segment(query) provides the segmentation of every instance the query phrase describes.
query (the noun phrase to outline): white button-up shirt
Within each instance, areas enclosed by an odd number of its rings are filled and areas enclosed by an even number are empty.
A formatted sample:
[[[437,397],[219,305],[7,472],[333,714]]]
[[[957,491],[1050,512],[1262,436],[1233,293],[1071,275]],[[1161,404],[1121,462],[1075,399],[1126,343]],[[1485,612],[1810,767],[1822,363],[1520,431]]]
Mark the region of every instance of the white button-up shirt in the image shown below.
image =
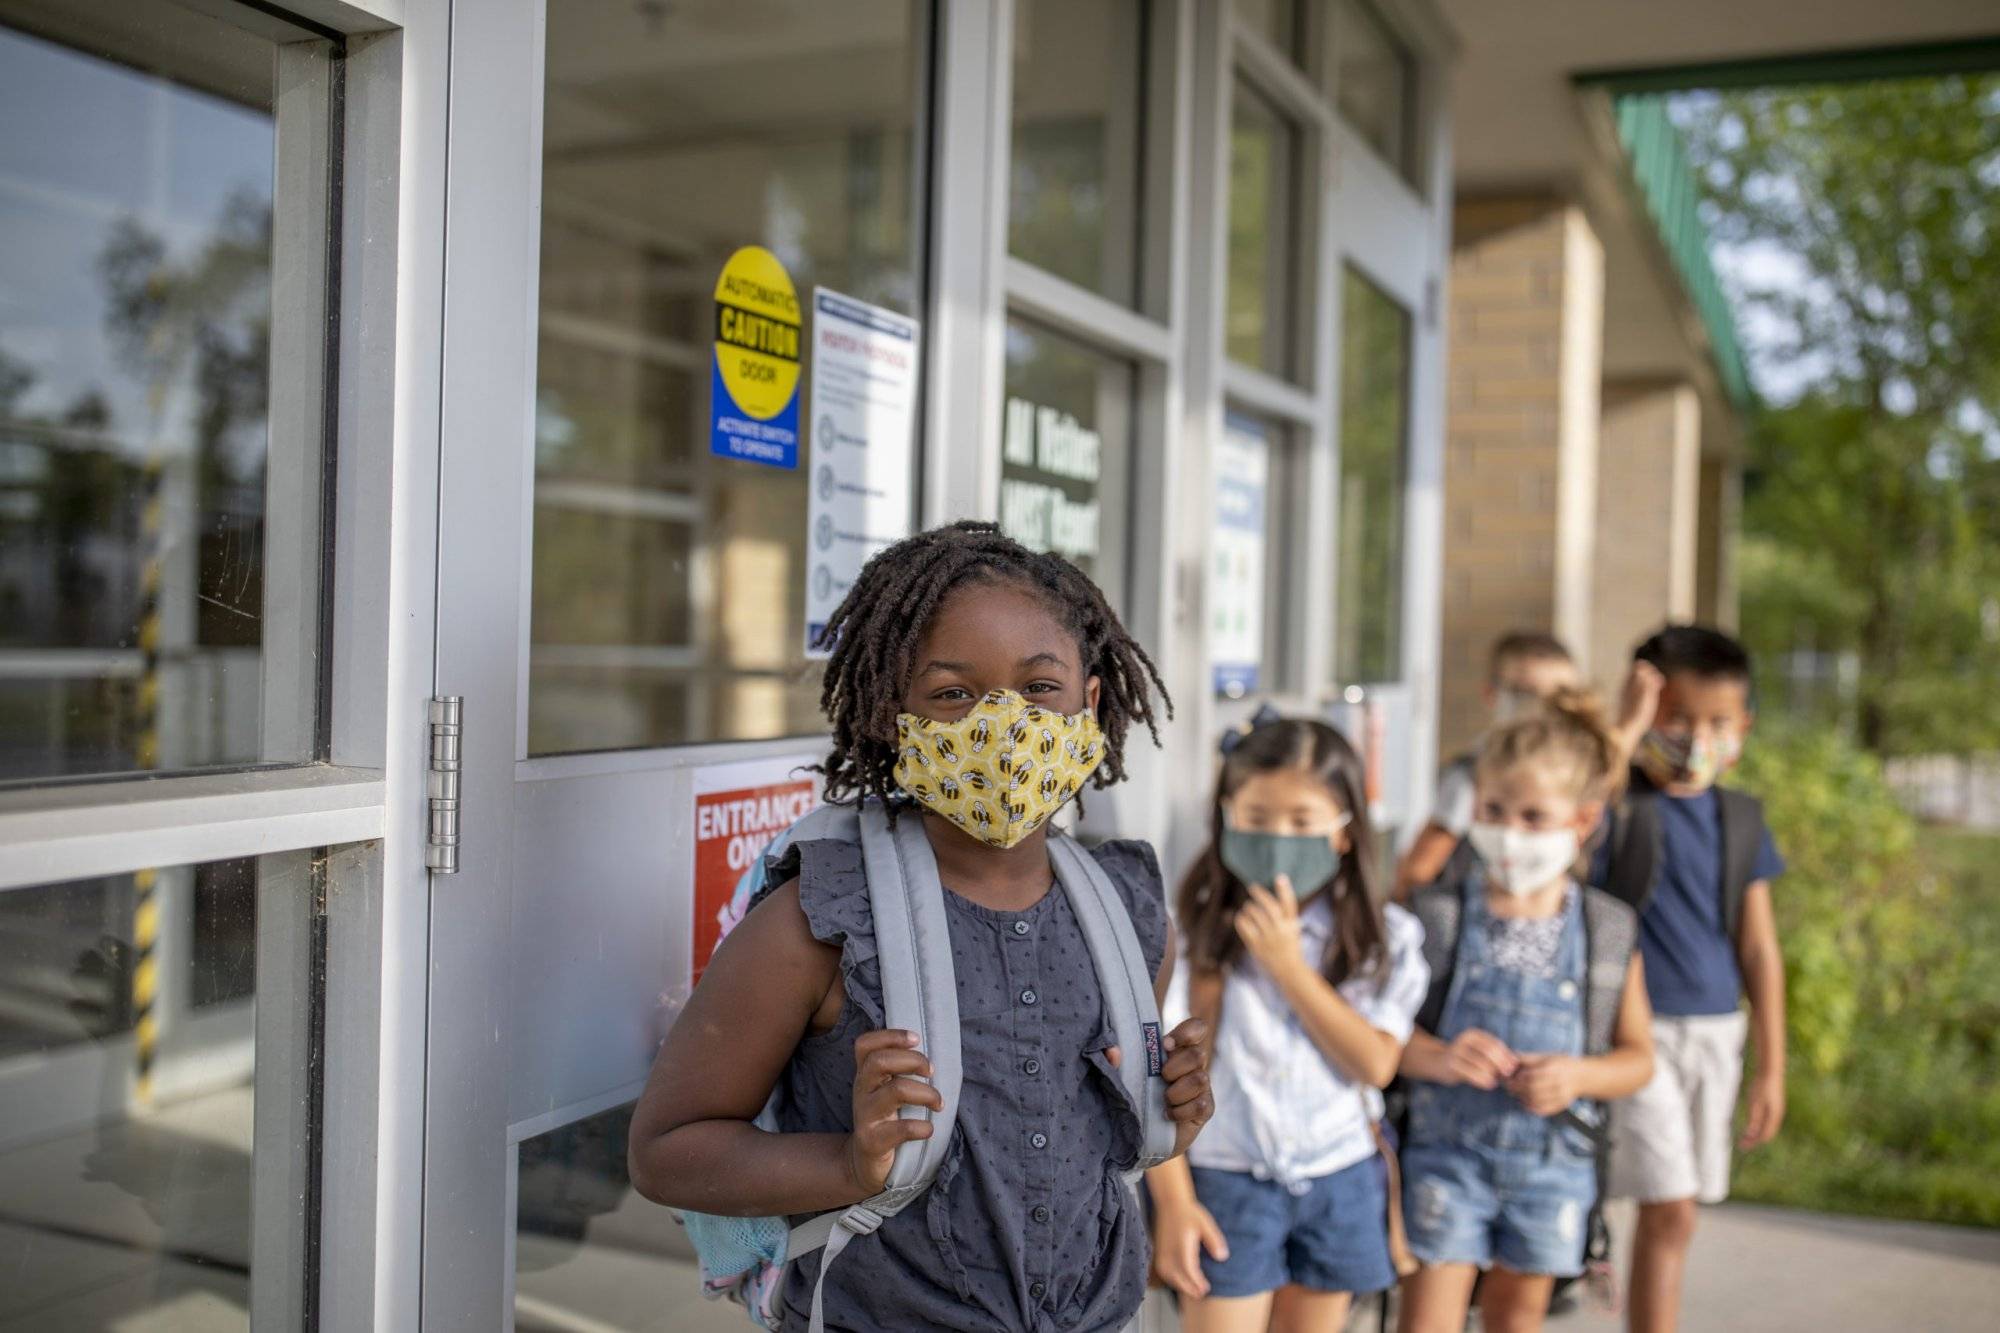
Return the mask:
[[[1187,1153],[1193,1166],[1246,1173],[1295,1188],[1361,1161],[1376,1151],[1370,1125],[1382,1112],[1380,1092],[1348,1079],[1320,1050],[1263,966],[1246,956],[1225,979],[1222,1015],[1210,1062],[1215,1114]],[[1350,977],[1337,989],[1369,1024],[1400,1042],[1408,1040],[1430,979],[1422,954],[1423,928],[1412,914],[1393,904],[1386,906],[1387,967],[1369,978]],[[1317,970],[1334,926],[1331,902],[1322,894],[1301,909],[1301,951]],[[1168,1002],[1170,1026],[1186,1016],[1186,965],[1178,967]]]

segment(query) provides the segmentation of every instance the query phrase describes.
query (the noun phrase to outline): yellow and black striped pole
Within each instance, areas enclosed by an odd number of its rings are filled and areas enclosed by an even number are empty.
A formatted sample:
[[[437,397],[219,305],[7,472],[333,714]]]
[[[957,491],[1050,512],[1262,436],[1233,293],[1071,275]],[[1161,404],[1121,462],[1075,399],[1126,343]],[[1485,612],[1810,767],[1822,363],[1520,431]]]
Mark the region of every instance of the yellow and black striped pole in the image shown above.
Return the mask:
[[[164,556],[164,459],[156,451],[146,460],[140,527],[145,555],[136,630],[142,663],[136,698],[135,761],[141,770],[160,767],[159,720],[159,668],[162,637],[161,602]],[[136,1058],[135,1094],[141,1105],[151,1102],[153,1066],[160,1032],[156,1011],[158,984],[156,949],[159,934],[158,869],[148,868],[135,871],[129,1003]]]

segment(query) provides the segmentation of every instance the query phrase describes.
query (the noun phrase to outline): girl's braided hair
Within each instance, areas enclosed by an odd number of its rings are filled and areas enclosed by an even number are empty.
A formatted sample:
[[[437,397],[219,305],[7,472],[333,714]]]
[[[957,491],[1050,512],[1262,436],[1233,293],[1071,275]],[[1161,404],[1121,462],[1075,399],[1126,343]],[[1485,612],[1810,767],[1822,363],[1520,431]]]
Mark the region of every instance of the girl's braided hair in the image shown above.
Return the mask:
[[[830,650],[820,704],[833,729],[832,750],[822,767],[828,800],[840,801],[873,795],[886,801],[894,789],[896,720],[913,670],[919,641],[948,595],[965,584],[987,583],[1019,586],[1038,596],[1078,639],[1083,671],[1101,680],[1096,719],[1105,739],[1105,755],[1091,782],[1101,789],[1124,779],[1123,746],[1132,721],[1144,722],[1157,745],[1159,736],[1154,694],[1166,716],[1172,717],[1171,701],[1153,661],[1127,632],[1097,586],[1071,562],[1056,554],[1032,552],[987,522],[963,521],[922,532],[888,547],[869,560],[820,635],[817,646]]]

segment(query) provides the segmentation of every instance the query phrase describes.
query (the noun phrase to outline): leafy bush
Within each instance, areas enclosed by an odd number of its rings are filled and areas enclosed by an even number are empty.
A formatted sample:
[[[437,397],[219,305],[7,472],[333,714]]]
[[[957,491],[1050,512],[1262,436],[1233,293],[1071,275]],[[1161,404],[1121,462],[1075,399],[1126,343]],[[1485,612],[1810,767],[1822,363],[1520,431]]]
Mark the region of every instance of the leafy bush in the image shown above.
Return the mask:
[[[1753,737],[1735,781],[1763,798],[1775,837],[1790,866],[1773,894],[1786,961],[1789,1034],[1788,1121],[1777,1143],[1741,1159],[1736,1184],[1738,1197],[1824,1209],[2000,1226],[2000,996],[2000,979],[1988,961],[2000,956],[2000,840],[1920,827],[1895,804],[1875,759],[1828,732],[1771,729]]]

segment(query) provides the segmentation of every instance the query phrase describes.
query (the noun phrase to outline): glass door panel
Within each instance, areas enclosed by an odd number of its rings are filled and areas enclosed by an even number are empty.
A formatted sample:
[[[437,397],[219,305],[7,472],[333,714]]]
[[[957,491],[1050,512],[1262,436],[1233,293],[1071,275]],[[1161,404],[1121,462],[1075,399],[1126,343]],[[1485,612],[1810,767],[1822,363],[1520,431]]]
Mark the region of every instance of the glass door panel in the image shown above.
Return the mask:
[[[320,352],[325,291],[325,107],[279,111],[278,91],[324,75],[330,45],[259,14],[161,4],[126,13],[0,0],[0,255],[0,702],[0,783],[313,759],[319,669]],[[317,161],[317,182],[293,163]]]
[[[708,443],[713,291],[722,266],[741,245],[764,245],[779,257],[803,300],[816,283],[904,314],[915,314],[920,270],[915,142],[920,72],[909,0],[867,0],[834,8],[793,0],[762,16],[772,40],[746,44],[721,13],[692,9],[654,15],[620,0],[583,0],[550,7],[541,185],[542,231],[528,753],[765,739],[817,730],[818,671],[804,655],[811,422],[800,466],[785,469],[716,455]]]
[[[805,651],[811,487],[820,483],[818,423],[802,411],[795,460],[754,461],[715,444],[719,276],[744,247],[763,247],[783,266],[800,308],[801,343],[816,330],[816,286],[917,319],[924,315],[929,5],[889,0],[834,6],[787,0],[761,6],[754,36],[729,7],[489,0],[474,23],[454,25],[448,274],[471,273],[446,308],[437,691],[463,697],[460,874],[435,881],[426,1069],[425,1329],[720,1328],[741,1314],[704,1302],[678,1226],[625,1179],[623,1123],[663,1032],[690,985],[698,920],[712,921],[717,903],[696,891],[699,798],[791,776],[819,757],[818,669]],[[513,216],[539,218],[537,234],[490,224]],[[800,404],[812,401],[810,357],[800,357]],[[542,90],[540,111],[521,105],[523,86]]]

